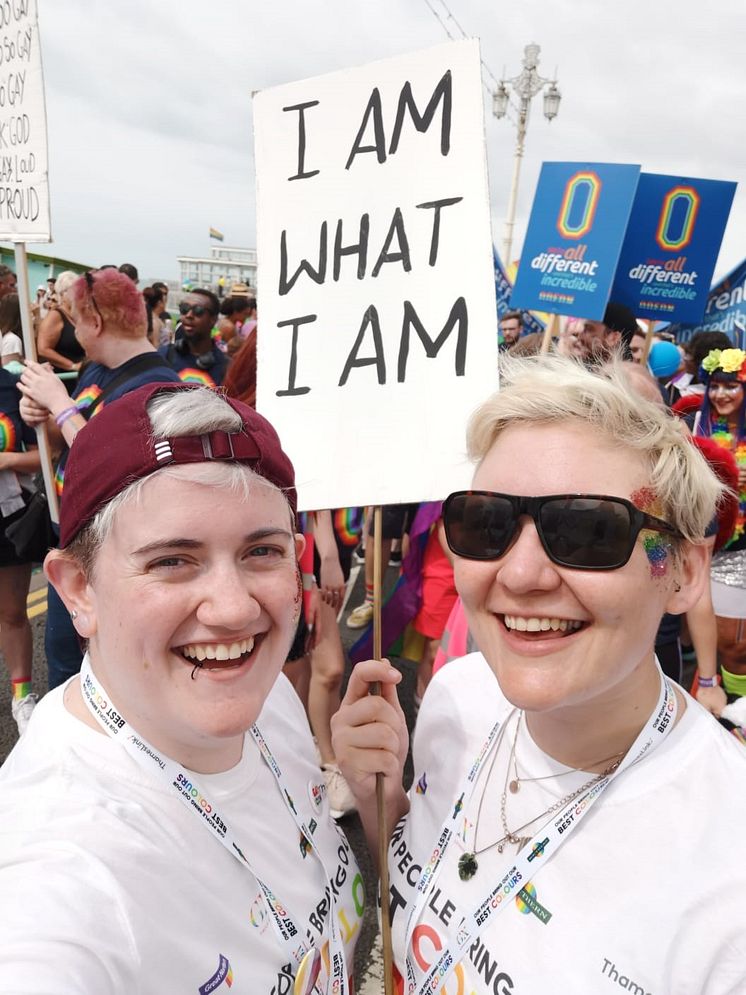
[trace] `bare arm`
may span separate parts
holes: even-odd
[[[14,472],[29,473],[35,473],[40,467],[40,461],[38,449],[34,447],[25,452],[4,452],[0,453],[0,470],[13,470]]]
[[[66,371],[71,372],[79,369],[80,365],[75,363],[63,356],[56,350],[63,328],[63,319],[61,314],[57,309],[49,311],[39,324],[37,340],[37,352],[40,359],[51,363],[55,366]]]
[[[686,614],[690,635],[696,655],[699,674],[707,679],[717,675],[717,624],[712,602],[711,589],[709,579],[699,600]],[[709,688],[699,687],[696,693],[696,698],[708,711],[718,716],[727,702],[726,694],[720,686]],[[711,536],[706,542],[709,548],[708,571],[715,539]]]
[[[75,414],[64,421],[60,431],[54,420],[61,412],[74,405],[64,386],[48,365],[26,361],[26,367],[17,386],[23,396],[20,406],[20,413],[25,422],[34,427],[46,422],[50,436],[50,442],[53,446],[61,440],[70,447],[79,430],[85,426],[87,420],[80,414]]]
[[[340,607],[344,599],[345,583],[335,539],[330,510],[314,512],[314,537],[320,560],[320,584],[321,596],[324,601],[336,608]]]

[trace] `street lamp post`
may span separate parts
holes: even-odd
[[[538,70],[540,46],[536,44],[530,44],[524,48],[523,68],[518,76],[505,80],[501,80],[497,89],[493,96],[493,113],[498,120],[506,115],[510,102],[511,90],[517,99],[517,136],[513,166],[513,171],[507,215],[505,223],[502,250],[503,265],[508,266],[510,262],[520,171],[523,157],[531,103],[533,97],[546,88],[543,100],[543,115],[550,121],[557,116],[561,99],[561,94],[557,86],[557,80],[550,80],[539,75]]]

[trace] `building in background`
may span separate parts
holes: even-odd
[[[222,296],[229,296],[232,284],[242,284],[256,292],[257,256],[255,249],[219,245],[210,248],[210,257],[197,257],[187,256],[177,257],[180,268],[180,280],[182,288],[201,287],[212,290]]]
[[[60,272],[67,271],[82,273],[93,267],[81,263],[28,251],[27,255],[29,276],[29,283],[32,299],[34,298],[37,287],[42,286],[46,290],[46,282],[48,278],[57,276]],[[15,256],[13,247],[2,245],[0,249],[0,264],[8,265],[15,273],[16,269]]]

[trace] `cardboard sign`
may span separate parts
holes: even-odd
[[[38,25],[36,0],[1,0],[0,5],[0,238],[18,242],[45,242],[51,240],[49,198],[45,96]]]
[[[612,300],[628,305],[638,318],[691,322],[698,322],[704,313],[712,277],[737,184],[730,182],[642,173],[639,182],[611,293]]]
[[[541,170],[511,301],[511,307],[540,310],[597,320],[602,320],[609,295],[634,198],[640,166],[566,162],[562,163],[544,163]]]
[[[295,465],[300,507],[306,510],[439,499],[469,482],[472,470],[464,455],[467,416],[497,387],[497,333],[478,41],[454,42],[410,55],[275,88],[256,95],[254,105],[260,314],[258,337],[257,407],[274,425]]]

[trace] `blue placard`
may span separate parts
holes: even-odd
[[[493,253],[498,323],[506,313],[511,310],[510,299],[512,291],[512,285],[510,281],[497,251],[493,245]],[[522,312],[522,322],[525,333],[543,333],[545,327],[542,321],[529,312]],[[498,340],[502,344],[502,336],[500,332]]]
[[[737,348],[746,349],[746,258],[739,265],[710,289],[704,314],[697,323],[677,323],[666,326],[663,330],[674,334],[677,342],[686,344],[697,331],[720,331],[726,333]]]
[[[642,173],[639,182],[611,294],[612,299],[626,305],[640,318],[692,323],[699,322],[705,311],[710,285],[736,186],[734,182]]]
[[[637,164],[565,163],[543,163],[541,170],[511,301],[512,307],[547,311],[598,320],[602,319],[609,296],[641,169]]]

